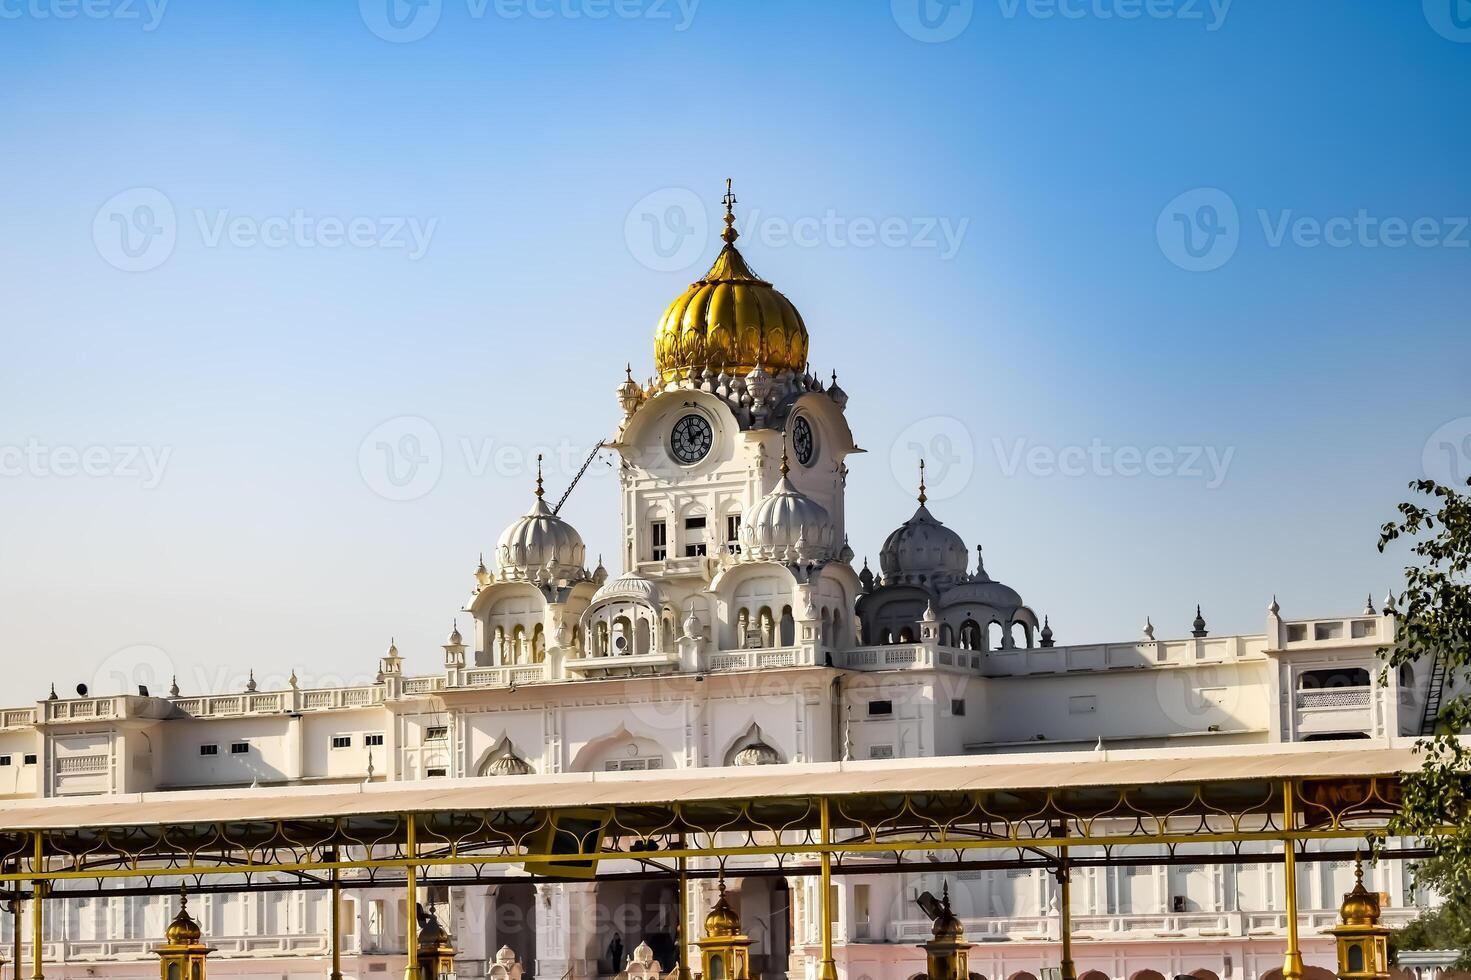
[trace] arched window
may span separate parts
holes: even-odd
[[[518,664],[525,663],[525,631],[523,626],[518,625],[513,628],[511,638],[511,662]]]
[[[613,622],[610,640],[611,644],[610,651],[611,655],[627,655],[633,652],[633,625],[626,616],[619,616]]]
[[[745,649],[748,644],[748,634],[750,626],[750,615],[749,610],[741,608],[737,616],[737,628],[736,645],[738,649]]]
[[[792,646],[795,642],[795,625],[791,606],[783,607],[780,625],[780,636],[779,641],[781,646]]]
[[[1002,649],[1004,633],[999,622],[993,620],[986,626],[985,639],[985,645],[984,649],[993,651]]]
[[[942,623],[939,632],[939,641],[942,646],[954,646],[953,640],[954,638],[953,630],[949,623]]]
[[[832,646],[838,650],[844,650],[848,644],[845,632],[845,623],[843,614],[841,610],[835,610],[833,614],[832,639]]]
[[[976,651],[984,649],[981,626],[973,619],[968,618],[962,624],[960,632],[960,645],[962,649]]]
[[[537,623],[533,630],[531,642],[531,662],[538,664],[544,662],[546,649],[545,636],[543,624]]]
[[[662,621],[661,646],[662,651],[667,652],[672,652],[675,648],[675,638],[674,621],[672,616],[666,616]]]
[[[906,626],[900,630],[898,638],[898,643],[905,644],[914,642],[914,635],[911,627]]]
[[[636,653],[640,655],[649,653],[651,648],[651,641],[652,625],[649,619],[644,616],[639,616],[636,625]]]

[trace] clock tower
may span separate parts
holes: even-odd
[[[809,372],[807,327],[792,301],[753,272],[736,246],[735,199],[727,186],[722,248],[711,269],[670,304],[655,330],[655,375],[641,385],[629,371],[617,394],[625,417],[611,446],[621,455],[621,506],[624,528],[622,569],[658,581],[682,610],[692,605],[689,598],[705,590],[722,566],[741,557],[745,518],[782,482],[827,510],[834,554],[843,546],[845,457],[858,451],[845,418],[846,396],[833,376],[829,384]]]

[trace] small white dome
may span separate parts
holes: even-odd
[[[780,757],[776,750],[768,744],[759,738],[744,747],[734,756],[733,764],[737,766],[751,766],[780,764]]]
[[[610,579],[599,588],[592,598],[590,606],[609,599],[629,599],[641,602],[656,609],[661,608],[664,604],[664,595],[658,584],[637,572],[632,571]]]
[[[787,562],[827,560],[833,556],[835,531],[830,515],[824,507],[796,489],[787,476],[787,465],[783,458],[782,475],[773,490],[762,498],[742,521],[741,533],[742,557],[747,560],[770,560]]]
[[[913,516],[888,536],[880,551],[880,562],[885,584],[939,584],[964,577],[967,571],[968,552],[964,542],[957,533],[947,528],[930,513],[922,501]]]
[[[531,511],[508,527],[500,538],[497,551],[499,570],[503,577],[533,578],[543,575],[553,580],[579,580],[585,577],[585,546],[578,532],[568,523],[552,512],[539,494]]]
[[[972,602],[987,605],[999,610],[1012,610],[1024,604],[1021,596],[1014,589],[1001,583],[987,579],[983,581],[966,582],[946,591],[943,596],[943,601],[947,606],[962,602]]]

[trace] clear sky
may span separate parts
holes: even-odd
[[[711,261],[724,178],[734,177],[746,258],[799,306],[811,330],[814,371],[838,370],[863,455],[851,461],[847,519],[860,557],[912,512],[915,447],[931,456],[933,508],[1070,643],[1134,639],[1148,615],[1162,637],[1184,635],[1199,601],[1214,632],[1259,632],[1274,592],[1288,617],[1354,612],[1398,583],[1397,561],[1375,554],[1375,531],[1426,466],[1441,479],[1471,467],[1471,228],[1471,20],[1450,1],[1208,0],[420,0],[235,0],[0,0],[0,283],[0,625],[10,705],[85,682],[108,694],[150,671],[192,692],[237,690],[253,666],[263,687],[368,678],[392,635],[415,672],[432,672],[477,558],[531,499],[527,456],[549,448],[548,485],[559,494],[588,447],[614,430],[624,362],[647,376],[657,315]],[[564,510],[596,553],[618,554],[615,481],[598,463]]]

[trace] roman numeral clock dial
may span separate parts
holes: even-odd
[[[713,446],[713,433],[710,423],[702,415],[690,414],[682,417],[675,424],[671,432],[671,453],[678,462],[687,465],[697,463],[707,455]]]

